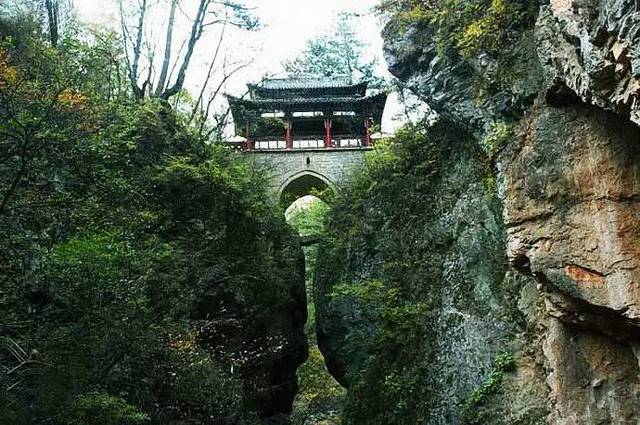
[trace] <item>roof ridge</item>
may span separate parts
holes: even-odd
[[[289,90],[312,89],[332,89],[330,88],[345,89],[354,88],[368,85],[368,81],[354,82],[347,76],[316,77],[315,76],[304,76],[282,77],[265,79],[256,84],[249,84],[249,87],[264,90]]]

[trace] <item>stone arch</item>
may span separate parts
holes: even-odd
[[[280,187],[278,191],[278,197],[281,204],[285,207],[303,196],[311,194],[314,189],[319,193],[328,189],[333,192],[334,188],[333,182],[323,175],[319,173],[309,170],[303,170],[288,177]]]

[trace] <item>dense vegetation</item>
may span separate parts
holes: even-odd
[[[424,258],[420,246],[432,243],[447,235],[432,235],[434,240],[416,240],[412,235],[416,225],[428,211],[435,213],[428,189],[439,173],[435,146],[419,128],[407,128],[398,137],[392,147],[385,149],[379,148],[369,159],[368,166],[347,186],[329,215],[327,246],[323,246],[318,273],[325,273],[320,278],[336,283],[333,296],[348,302],[363,304],[363,315],[375,330],[376,337],[365,343],[354,335],[350,339],[360,363],[352,373],[354,377],[349,389],[345,417],[347,424],[402,423],[400,417],[418,417],[420,392],[428,390],[417,385],[422,365],[429,358],[419,359],[422,354],[414,349],[426,335],[426,322],[420,317],[425,309],[422,298],[415,288],[422,283],[421,276],[429,275],[437,260]],[[385,258],[381,269],[373,265],[371,275],[357,278],[364,265],[378,262]]]
[[[16,424],[105,425],[159,424],[186,421],[239,424],[252,423],[261,409],[256,394],[282,372],[269,373],[261,365],[272,353],[286,351],[288,328],[304,320],[303,291],[295,286],[301,272],[299,250],[293,232],[267,200],[262,172],[210,141],[219,139],[219,129],[206,121],[210,109],[201,95],[193,106],[180,102],[191,97],[179,90],[163,93],[166,81],[139,83],[118,37],[111,32],[90,32],[78,26],[52,39],[36,16],[20,14],[0,21],[0,422]],[[367,160],[367,164],[327,207],[320,204],[290,219],[300,234],[324,233],[322,247],[307,247],[307,292],[315,292],[322,302],[342,304],[359,322],[346,344],[352,360],[345,372],[349,395],[328,374],[314,334],[316,314],[311,302],[307,333],[312,356],[299,370],[300,390],[292,419],[299,425],[321,420],[337,422],[339,408],[347,425],[426,424],[442,390],[433,341],[442,292],[448,291],[453,305],[490,312],[490,308],[466,297],[477,289],[468,278],[443,284],[449,252],[465,223],[444,220],[472,183],[490,208],[497,204],[490,159],[510,134],[510,126],[498,123],[482,147],[464,145],[467,136],[443,122],[429,129],[422,125],[405,127],[387,144],[381,142]],[[511,29],[528,19],[531,2],[494,0],[444,0],[432,2],[400,0],[383,2],[380,10],[393,16],[396,30],[408,25],[429,26],[443,58],[469,58],[480,51],[491,53],[511,37]],[[334,35],[311,40],[300,56],[285,65],[290,74],[349,75],[353,80],[373,78],[374,63],[366,62],[363,43],[350,41],[349,23],[340,19]],[[506,352],[496,356],[494,370],[467,395],[458,415],[470,423],[482,423],[478,407],[500,391],[504,376],[514,370],[514,358]],[[491,282],[501,281],[505,269],[501,252],[487,252]],[[289,367],[301,363],[306,352],[305,342],[272,362]],[[320,293],[313,282],[331,286],[329,293]]]
[[[479,381],[462,384],[454,353],[441,352],[444,338],[454,338],[463,316],[490,316],[494,297],[511,297],[510,289],[499,286],[507,266],[490,226],[490,216],[499,212],[488,158],[464,134],[448,123],[442,122],[430,128],[419,125],[401,129],[387,147],[380,145],[368,158],[367,165],[340,194],[328,216],[326,242],[321,246],[316,281],[320,335],[329,333],[333,345],[320,345],[334,360],[347,359],[345,364],[335,364],[334,368],[349,385],[344,415],[345,424],[426,424],[436,422],[434,409],[442,409],[441,402],[447,400],[451,423],[458,423],[460,416],[475,417],[473,409],[485,399],[475,394],[474,389],[500,392],[500,382],[496,377],[490,385]],[[476,404],[469,402],[469,413],[450,405],[453,398],[476,399]],[[477,264],[472,275],[463,271],[466,263]],[[458,205],[459,199],[467,199],[466,208]],[[487,353],[496,348],[484,347]],[[459,379],[460,383],[446,380]]]
[[[227,151],[205,142],[184,116],[162,100],[137,100],[131,95],[116,36],[109,33],[89,33],[80,28],[70,31],[52,47],[37,18],[28,14],[0,19],[0,422],[8,424],[157,424],[189,419],[202,423],[221,418],[237,423],[255,414],[255,389],[263,378],[252,361],[283,342],[265,323],[273,322],[272,314],[291,308],[292,288],[301,259],[290,230],[279,213],[268,205],[260,173]],[[251,342],[250,349],[214,327],[220,321],[238,324],[240,337]]]
[[[399,31],[404,31],[410,25],[416,25],[422,29],[431,28],[424,34],[433,34],[440,55],[445,59],[454,56],[471,57],[480,52],[495,53],[517,33],[517,29],[530,21],[537,11],[538,1],[518,0],[514,1],[504,0],[383,0],[378,8],[379,11],[392,17],[395,28]]]

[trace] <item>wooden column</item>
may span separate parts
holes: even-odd
[[[286,124],[285,139],[286,149],[291,149],[293,148],[292,127],[292,121],[291,117],[287,117],[285,126]]]
[[[365,146],[371,146],[371,139],[370,124],[370,120],[369,118],[365,118],[364,127],[365,125]]]
[[[332,146],[332,119],[330,118],[325,118],[324,123],[325,128],[326,132],[325,144],[325,148],[331,148]]]
[[[247,123],[245,127],[245,137],[244,148],[247,152],[253,148],[253,143],[250,138],[251,138],[250,129],[249,123]]]

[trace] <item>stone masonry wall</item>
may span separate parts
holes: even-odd
[[[271,171],[273,177],[272,186],[275,193],[279,196],[287,184],[299,177],[306,175],[311,175],[317,177],[331,187],[346,179],[352,170],[364,165],[364,153],[371,150],[359,148],[349,149],[344,148],[339,150],[313,149],[282,151],[255,151],[248,153],[257,164],[265,166]]]

